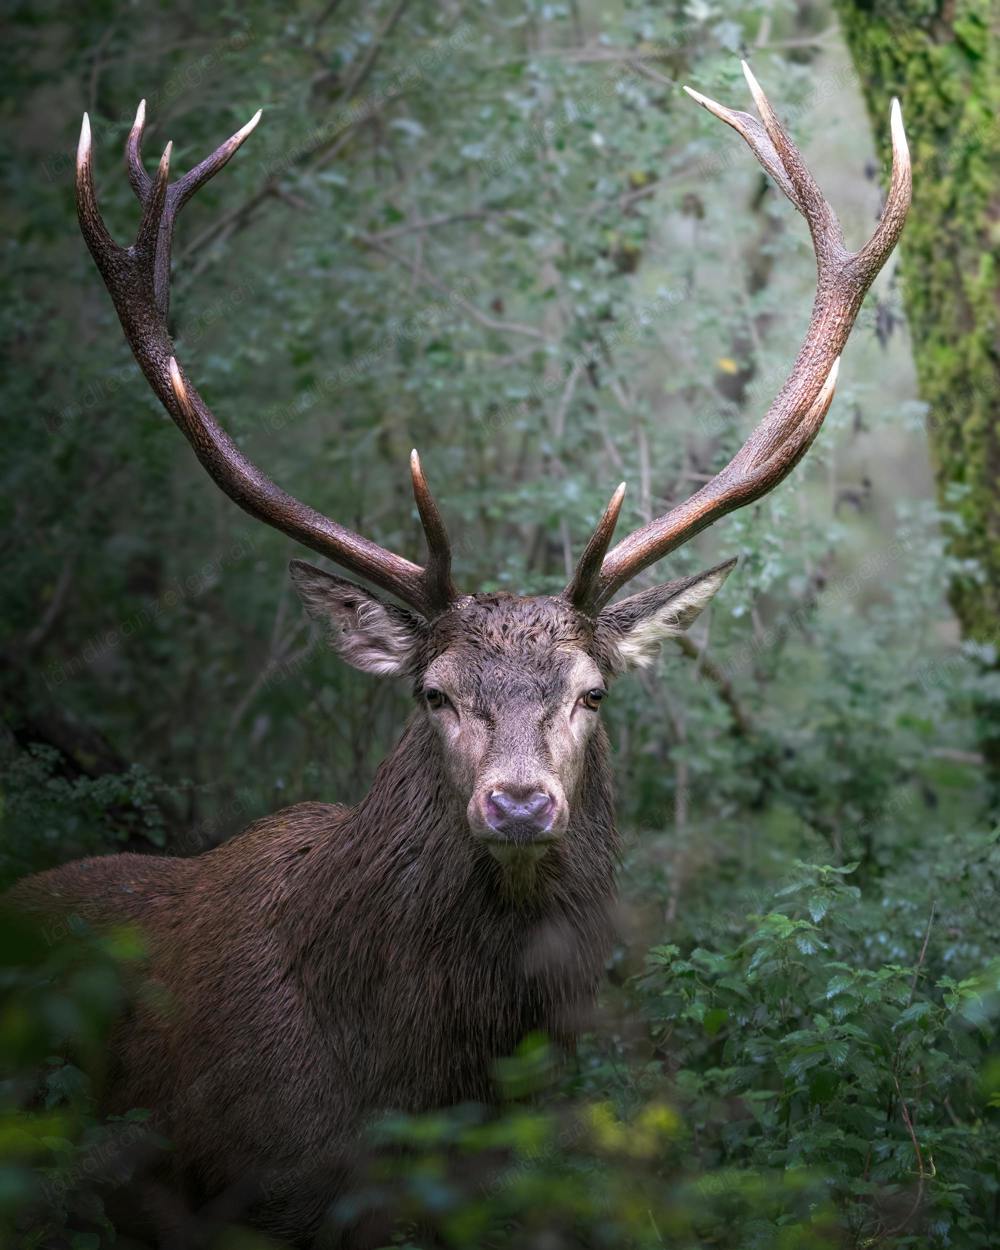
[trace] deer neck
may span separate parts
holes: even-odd
[[[333,827],[311,866],[302,861],[287,935],[297,935],[298,948],[292,960],[331,1048],[354,1046],[361,1036],[363,1061],[356,1075],[372,1104],[412,1109],[489,1096],[493,1058],[512,1053],[523,1036],[539,1030],[568,1045],[594,998],[612,938],[611,908],[616,847],[606,740],[594,741],[567,833],[540,862],[538,879],[520,896],[506,888],[500,866],[470,833],[462,800],[452,792],[434,731],[411,721],[394,751],[380,767],[369,795]]]

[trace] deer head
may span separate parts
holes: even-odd
[[[387,603],[356,585],[299,560],[291,562],[292,578],[308,610],[328,626],[334,648],[350,663],[365,672],[410,678],[420,715],[430,724],[443,756],[444,773],[467,814],[469,829],[504,863],[513,854],[539,856],[566,831],[577,798],[588,746],[599,729],[599,710],[612,678],[627,669],[650,662],[663,639],[684,630],[714,595],[735,562],[636,594],[593,615],[578,609],[567,596],[458,595],[429,618]],[[413,453],[414,481],[420,483],[419,462]]]
[[[241,453],[214,417],[176,360],[167,324],[171,241],[176,216],[193,193],[226,164],[257,124],[260,113],[208,158],[175,183],[169,183],[170,143],[151,179],[140,162],[146,108],[142,102],[125,146],[130,182],[144,209],[135,243],[123,249],[110,238],[98,209],[93,185],[89,120],[84,116],[77,161],[77,202],[82,231],[114,302],[126,336],[147,380],[216,483],[243,509],[398,599],[403,607],[299,560],[291,563],[292,578],[309,611],[327,624],[335,647],[350,664],[372,674],[407,677],[442,755],[445,776],[467,813],[469,834],[487,843],[497,859],[539,856],[567,830],[579,792],[589,744],[600,737],[599,708],[613,678],[632,667],[650,662],[663,640],[687,628],[722,585],[735,561],[610,602],[629,581],[723,515],[758,499],[784,479],[814,441],[832,400],[841,352],[867,291],[899,238],[910,199],[910,165],[898,102],[892,105],[893,170],[886,206],[871,239],[857,252],[847,251],[838,221],[752,75],[743,67],[760,119],[689,92],[695,100],[738,132],[809,225],[818,267],[817,290],[807,333],[787,379],[758,427],[731,461],[699,491],[611,547],[625,486],[617,489],[585,548],[570,584],[556,595],[531,597],[458,593],[452,581],[448,535],[414,452],[411,458],[412,482],[429,554],[423,567],[379,546],[287,495]]]

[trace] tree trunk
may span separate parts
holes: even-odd
[[[921,396],[929,406],[928,429],[940,501],[959,521],[948,534],[951,554],[970,564],[952,580],[951,600],[966,639],[997,647],[1000,616],[1000,215],[1000,11],[995,0],[835,0],[887,168],[889,102],[894,94],[900,98],[913,160],[913,205],[901,244],[901,273]],[[983,737],[996,772],[1000,772],[1000,712],[984,709]]]

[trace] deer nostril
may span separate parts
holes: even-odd
[[[545,791],[537,790],[513,792],[506,790],[494,790],[489,795],[485,804],[487,822],[492,829],[502,833],[513,832],[519,829],[541,832],[548,830],[556,806],[555,799]]]

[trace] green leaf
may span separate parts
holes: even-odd
[[[931,1003],[926,1001],[919,1001],[914,1003],[902,1012],[892,1027],[894,1031],[911,1024],[917,1023],[932,1013],[933,1007]]]

